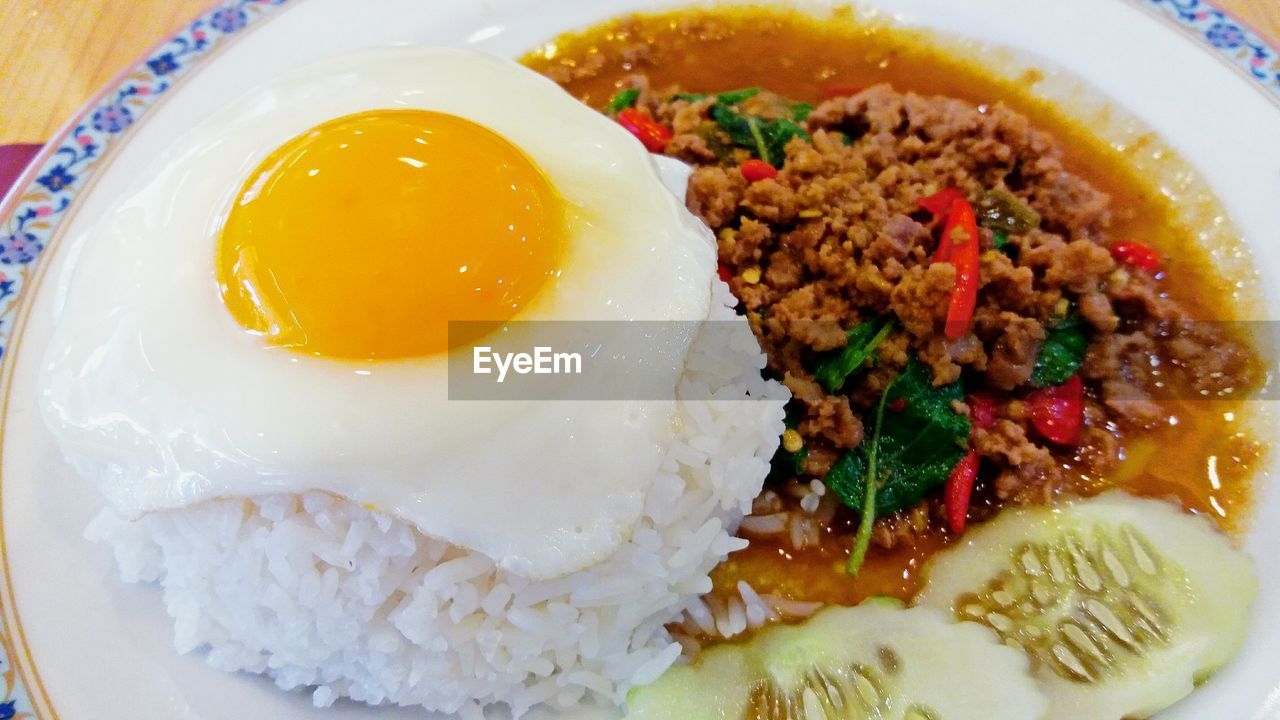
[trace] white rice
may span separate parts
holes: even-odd
[[[736,587],[737,594],[729,596],[727,601],[716,595],[709,595],[688,604],[681,619],[672,625],[672,633],[687,657],[696,654],[706,642],[732,639],[749,631],[755,631],[775,622],[803,620],[821,609],[822,603],[790,600],[782,596],[770,594],[761,595],[745,581],[739,581]]]
[[[821,544],[823,528],[830,525],[840,505],[839,499],[827,490],[820,480],[813,479],[808,482],[792,480],[781,490],[790,500],[773,490],[764,491],[753,503],[753,513],[740,522],[739,531],[746,539],[764,539],[785,541],[790,549],[798,551]]]
[[[760,629],[772,623],[805,619],[821,609],[822,603],[793,600],[780,595],[759,593],[746,581],[738,581],[735,594],[726,599],[722,588],[719,593],[689,604],[682,618],[673,625],[673,634],[688,656],[697,653],[705,642],[732,639],[746,632]],[[807,482],[793,480],[783,487],[764,491],[753,501],[753,513],[742,520],[737,531],[746,539],[784,543],[788,549],[798,551],[821,545],[823,529],[831,524],[840,505],[839,499],[819,480],[813,479]]]
[[[722,323],[717,333],[704,333],[694,345],[680,389],[678,436],[653,483],[639,526],[607,561],[556,580],[534,581],[497,568],[488,558],[427,536],[402,521],[320,492],[215,500],[129,522],[106,510],[85,531],[90,540],[110,542],[124,581],[161,583],[179,652],[203,651],[214,668],[267,674],[283,689],[309,688],[314,704],[325,707],[342,696],[373,704],[415,705],[474,718],[482,705],[505,703],[516,718],[535,706],[570,707],[587,698],[619,704],[631,686],[655,680],[691,643],[674,637],[663,626],[681,619],[705,631],[720,626],[736,634],[787,612],[750,593],[713,617],[699,596],[711,589],[710,569],[746,543],[732,535],[759,492],[781,432],[786,389],[760,378],[765,358],[748,330],[725,347]],[[733,320],[733,300],[726,286],[716,282],[712,320]]]

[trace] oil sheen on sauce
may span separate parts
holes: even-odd
[[[898,89],[957,97],[976,103],[1003,103],[1030,117],[1033,123],[1057,136],[1065,150],[1067,167],[1113,197],[1112,238],[1133,237],[1160,248],[1170,260],[1166,281],[1170,295],[1218,320],[1239,317],[1228,282],[1215,273],[1192,228],[1179,221],[1168,200],[1137,172],[1126,157],[1026,89],[1037,78],[1024,75],[1018,82],[996,77],[975,63],[941,54],[922,35],[889,27],[860,25],[846,12],[822,19],[787,11],[739,8],[634,16],[559,37],[528,54],[523,60],[531,68],[557,76],[567,90],[594,107],[603,107],[628,75],[644,71],[655,88],[678,84],[687,91],[708,93],[758,85],[800,101],[819,102],[830,87],[857,88],[888,81]],[[1140,495],[1176,498],[1192,511],[1207,514],[1229,531],[1241,531],[1248,515],[1251,480],[1261,449],[1240,427],[1246,408],[1240,400],[1169,400],[1167,406],[1177,422],[1126,440],[1122,462],[1103,478],[1075,471],[1066,491],[1089,495],[1118,486]],[[873,549],[859,577],[852,581],[841,569],[848,554],[850,528],[830,527],[818,546],[797,551],[782,545],[756,541],[718,567],[713,576],[718,591],[733,593],[738,580],[746,580],[758,591],[797,600],[852,604],[874,594],[909,598],[919,587],[921,565],[953,538],[947,534],[929,535],[915,545],[887,552]],[[1063,458],[1064,467],[1076,467],[1071,458]]]

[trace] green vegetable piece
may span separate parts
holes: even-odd
[[[1084,360],[1088,344],[1085,324],[1078,313],[1072,312],[1047,331],[1046,338],[1039,349],[1030,381],[1037,388],[1062,384],[1078,371]]]
[[[994,234],[994,249],[1004,254],[1012,259],[1016,259],[1018,252],[1018,247],[1011,242],[1005,233],[997,231]]]
[[[766,120],[754,115],[740,113],[724,103],[717,103],[710,108],[709,115],[728,136],[733,144],[748,149],[757,157],[779,168],[785,159],[785,146],[790,139],[797,136],[810,139],[806,131],[790,119]]]
[[[831,353],[817,365],[814,371],[815,378],[829,392],[838,392],[850,376],[861,368],[871,357],[876,348],[889,334],[895,326],[892,316],[883,316],[860,323],[847,331],[847,345],[842,349]]]
[[[947,610],[907,608],[898,600],[871,599],[854,608],[830,606],[799,625],[773,625],[746,642],[722,643],[698,653],[692,662],[673,665],[655,683],[635,688],[628,694],[626,720],[799,720],[1039,720],[1045,716],[1047,703],[1029,674],[1029,663],[1020,651],[999,643],[994,632],[972,623],[955,623]]]
[[[717,94],[717,102],[727,105],[735,105],[757,95],[761,92],[761,88],[757,87],[751,87],[738,90],[725,92]]]
[[[746,118],[750,134],[758,157],[772,164],[769,153],[770,152],[769,145],[761,126],[763,121],[758,116],[748,115]]]
[[[930,560],[922,572],[927,583],[914,603],[948,612],[954,620],[977,622],[998,633],[1002,640],[1032,656],[1033,675],[1050,700],[1045,720],[1111,720],[1115,718],[1151,718],[1189,693],[1236,654],[1250,631],[1250,605],[1259,589],[1254,562],[1205,516],[1190,515],[1176,504],[1157,499],[1139,499],[1114,490],[1100,496],[1042,507],[1009,507]]]
[[[793,105],[791,109],[792,115],[792,119],[798,123],[806,121],[814,108],[813,104],[801,102]]]
[[[789,452],[780,444],[771,460],[769,473],[767,477],[768,481],[779,481],[801,476],[804,471],[804,465],[808,455],[808,448],[804,447],[794,453]],[[786,428],[792,429],[796,428],[805,415],[806,411],[804,404],[794,398],[784,407],[784,424]]]
[[[977,213],[979,224],[990,229],[1008,234],[1023,234],[1040,226],[1041,219],[1040,215],[1019,199],[1009,193],[997,190],[983,192],[978,201]]]
[[[709,116],[729,137],[733,144],[750,149],[755,149],[755,140],[746,117],[726,105],[716,104],[709,109]]]
[[[879,474],[877,462],[887,400],[890,392],[900,376],[889,383],[883,392],[877,407],[873,435],[866,456],[867,473],[865,483],[862,511],[856,535],[846,567],[846,573],[852,577],[856,577],[860,571],[869,548],[872,530],[876,516],[876,497],[882,480]]]
[[[725,142],[723,134],[715,123],[706,122],[699,124],[692,132],[703,140],[707,147],[715,156],[719,162],[726,163],[732,159],[733,146]]]
[[[792,120],[785,118],[773,121],[761,121],[761,133],[765,139],[766,153],[760,157],[776,167],[781,167],[785,160],[785,147],[793,137],[801,137],[807,140],[811,138],[807,132]]]
[[[955,412],[951,404],[963,398],[962,382],[934,387],[930,370],[913,356],[902,373],[893,383],[886,395],[890,406],[902,400],[902,411],[889,411],[884,417],[877,449],[876,469],[883,482],[877,493],[875,511],[882,516],[919,504],[926,494],[944,485],[951,470],[966,451],[970,429],[968,418]],[[861,512],[864,504],[871,449],[866,442],[840,458],[822,481],[851,509]]]
[[[615,114],[623,110],[634,106],[640,94],[640,89],[633,88],[621,91],[613,96],[606,108],[606,113]]]

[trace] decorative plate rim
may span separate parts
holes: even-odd
[[[30,162],[0,202],[0,379],[0,407],[7,407],[14,362],[7,344],[26,295],[21,291],[37,266],[40,253],[55,239],[74,197],[92,185],[91,178],[99,162],[118,148],[135,124],[182,78],[245,31],[263,21],[288,0],[217,0],[180,30],[150,48],[139,60],[116,75],[54,134]],[[0,527],[0,592],[4,605],[0,619],[0,720],[56,720],[58,716],[21,637],[21,629],[8,627],[14,612],[4,535]]]
[[[75,197],[91,185],[90,180],[101,160],[122,144],[135,124],[183,77],[242,32],[269,17],[290,0],[218,0],[184,28],[152,47],[139,60],[114,77],[52,136],[0,201],[0,377],[11,377],[13,360],[8,348],[11,331],[25,296],[22,292],[43,250],[53,241]],[[1207,0],[1124,0],[1171,24],[1256,84],[1256,88],[1280,105],[1280,39],[1271,40]],[[20,720],[58,717],[39,679],[28,677],[22,662],[14,663],[18,648],[10,628],[0,620],[0,720]],[[8,557],[3,557],[3,575],[0,592],[8,605]],[[7,382],[0,399],[7,407]],[[5,541],[0,529],[0,557]]]

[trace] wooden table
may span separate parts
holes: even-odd
[[[79,108],[82,103],[117,72],[134,61],[151,46],[173,32],[211,4],[210,0],[0,0],[0,144],[15,142],[39,142],[45,140]],[[1217,4],[1250,24],[1256,30],[1280,39],[1280,0],[1217,0]]]

